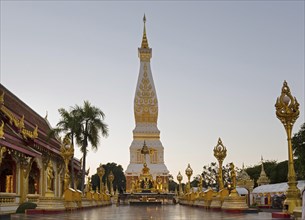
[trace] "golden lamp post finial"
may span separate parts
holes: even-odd
[[[191,177],[193,173],[192,167],[191,169],[190,164],[188,164],[188,166],[185,171],[186,176],[187,174],[188,180],[188,185],[187,189],[190,190],[191,189],[190,180]]]
[[[183,195],[182,194],[182,186],[181,182],[183,178],[183,177],[180,172],[180,170],[177,176],[177,179],[179,183],[179,196]]]

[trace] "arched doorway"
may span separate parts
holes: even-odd
[[[9,154],[5,154],[5,156],[2,160],[2,162],[0,166],[0,192],[13,193],[17,192],[16,191],[16,164],[11,155]]]

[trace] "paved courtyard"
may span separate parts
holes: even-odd
[[[12,220],[58,220],[101,220],[99,219],[108,220],[112,220],[116,219],[121,220],[193,220],[197,219],[206,220],[234,220],[238,219],[253,220],[272,220],[271,213],[266,212],[243,214],[237,214],[210,211],[206,211],[201,208],[197,208],[185,206],[176,205],[154,206],[121,206],[117,207],[114,205],[110,206],[80,211],[66,212],[61,214],[43,215],[38,214],[34,215],[16,214],[10,216]]]

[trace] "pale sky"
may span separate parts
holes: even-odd
[[[304,1],[168,1],[164,2],[116,1],[6,1],[1,0],[1,83],[44,118],[47,110],[49,122],[54,127],[59,120],[58,109],[82,104],[86,99],[106,114],[105,122],[109,125],[109,137],[102,140],[98,152],[88,152],[87,165],[93,175],[100,163],[115,162],[122,165],[125,171],[129,162],[129,150],[132,140],[132,131],[135,127],[133,103],[140,64],[137,51],[141,43],[144,12],[147,19],[146,27],[149,45],[152,49],[151,67],[159,104],[158,128],[161,132],[161,142],[163,143],[165,164],[175,179],[180,170],[186,182],[185,170],[189,162],[195,175],[200,174],[204,166],[216,161],[212,151],[220,136],[228,152],[224,164],[234,162],[238,168],[244,163],[246,167],[258,164],[262,155],[267,160],[282,161],[288,159],[288,150],[285,130],[280,121],[276,118],[274,105],[281,92],[283,81],[287,81],[292,93],[300,103],[300,116],[294,125],[293,133],[297,132],[304,121]],[[80,158],[81,154],[77,148],[75,157]]]

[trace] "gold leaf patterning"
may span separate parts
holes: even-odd
[[[156,96],[155,91],[154,91],[148,76],[147,70],[147,66],[145,63],[144,68],[144,72],[143,77],[139,86],[139,88],[137,88],[134,107],[135,117],[136,122],[146,122],[157,123],[158,111],[158,105]]]

